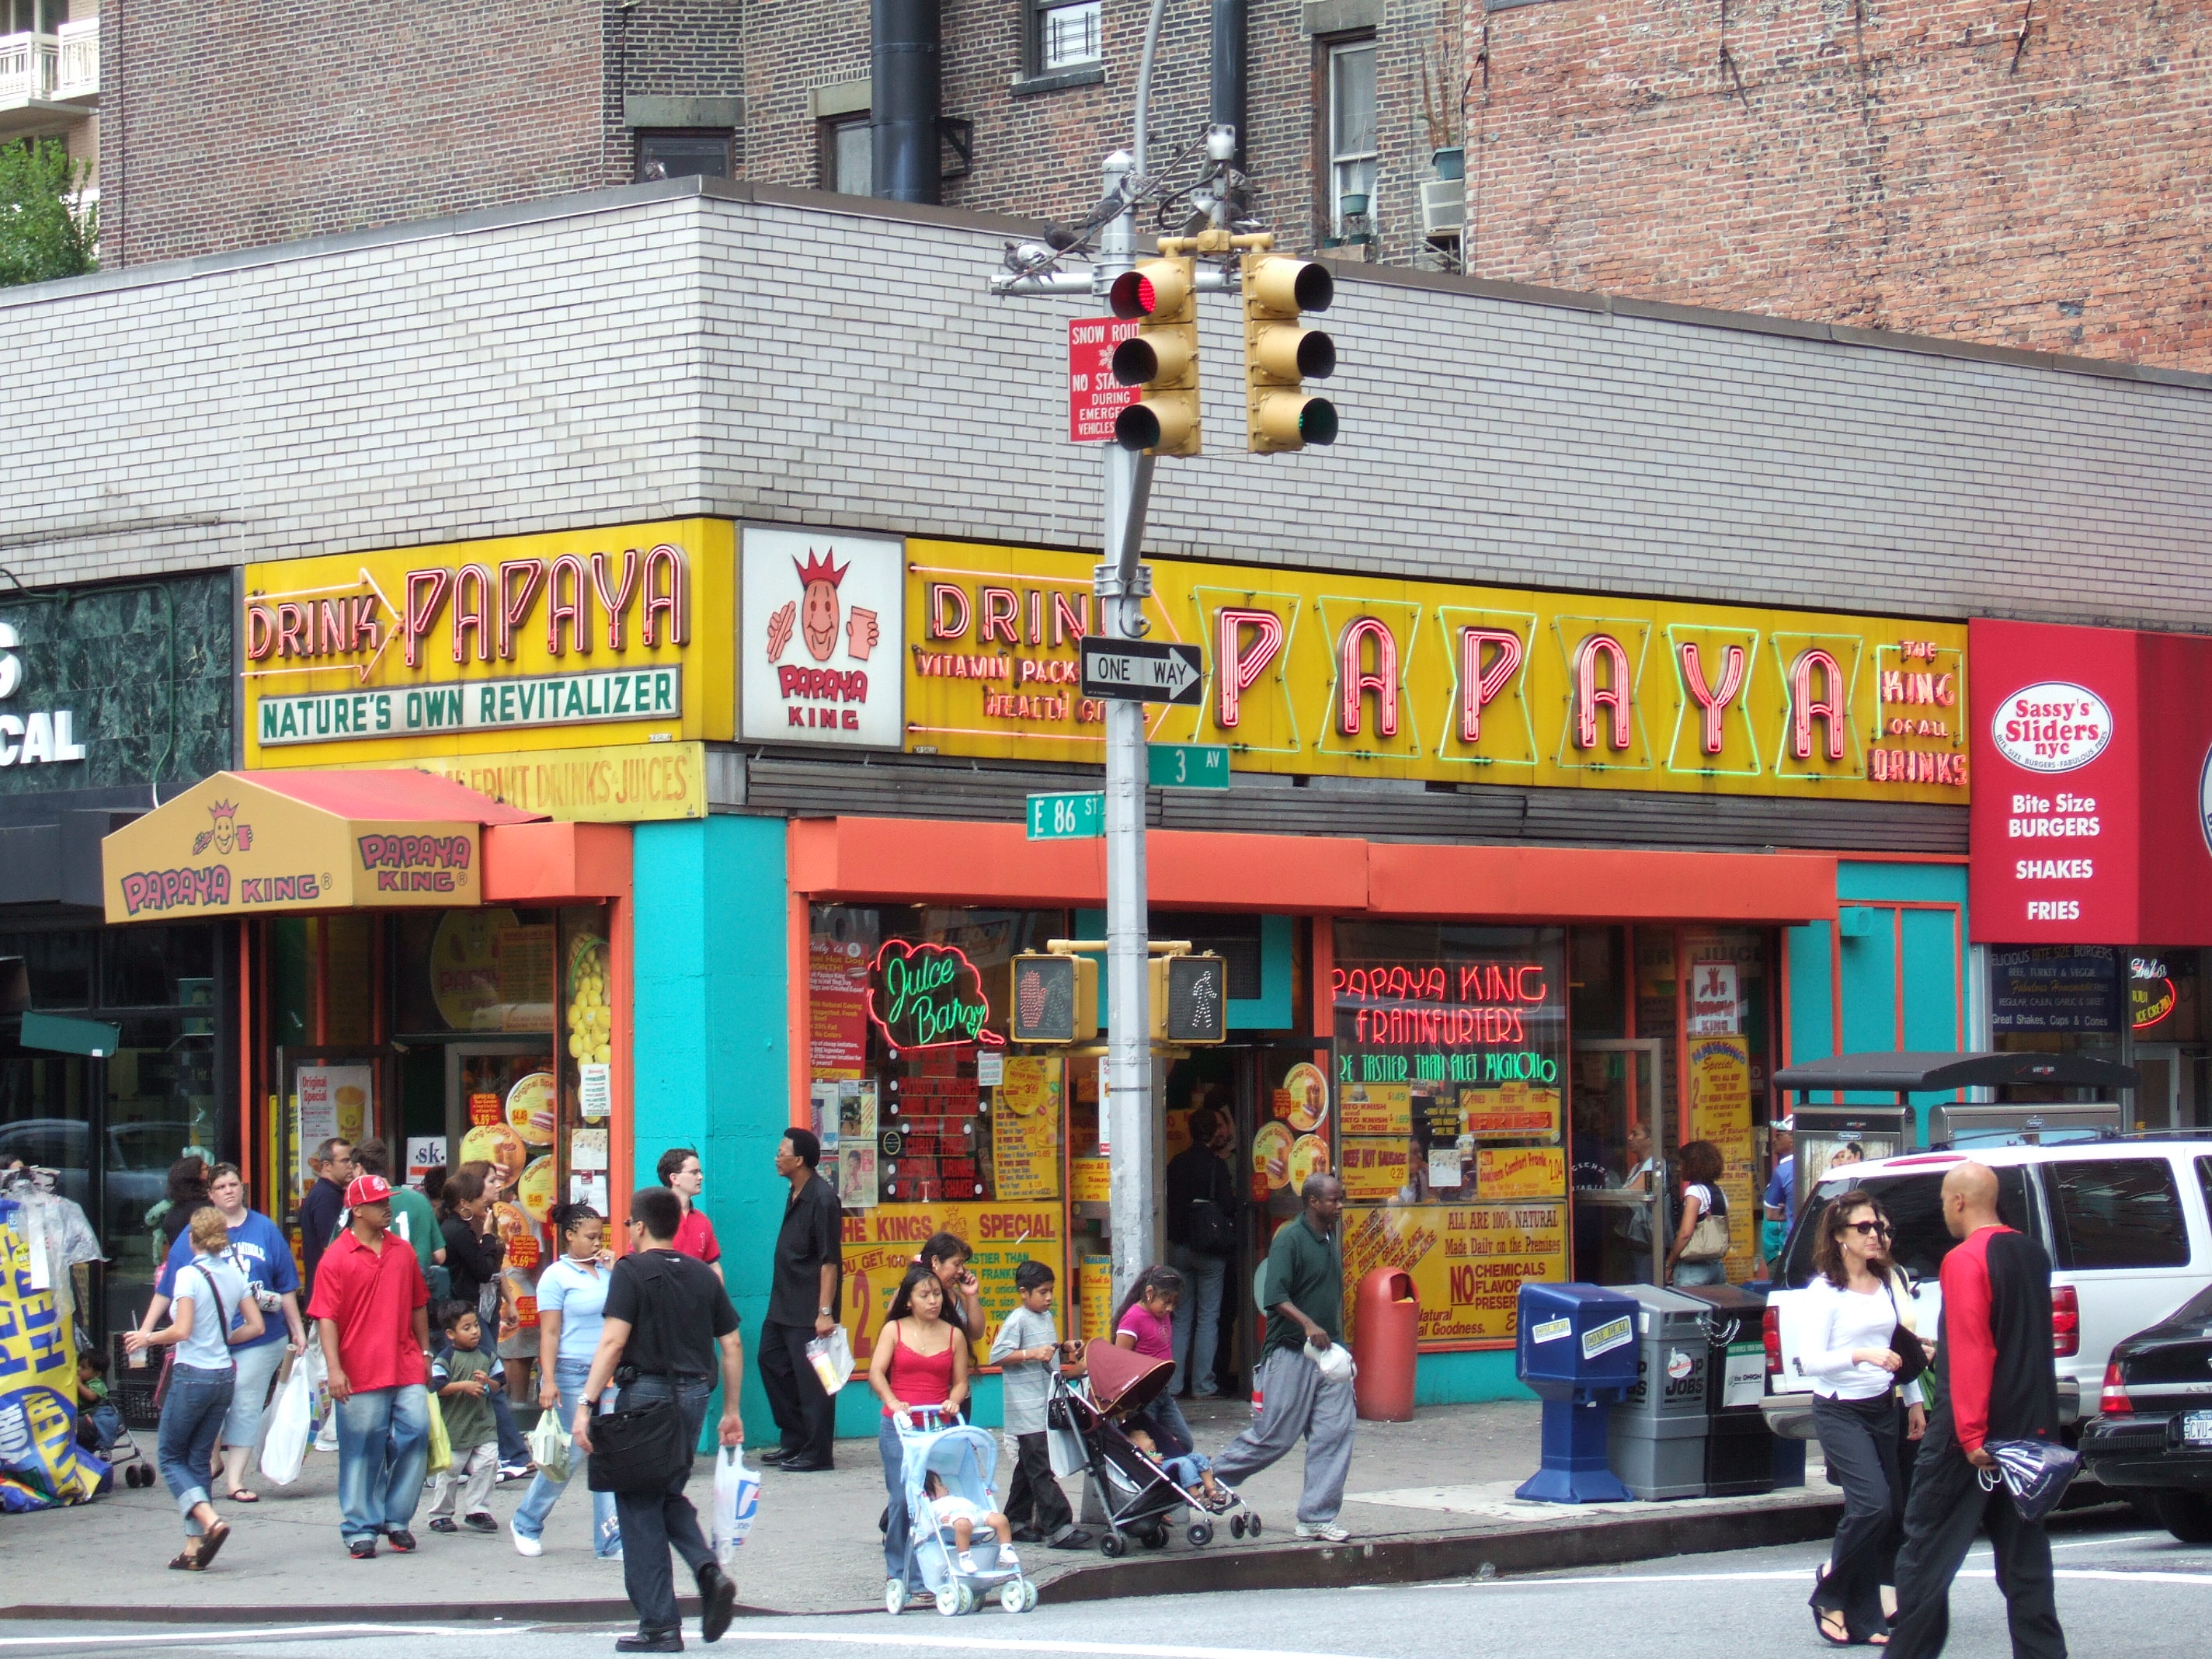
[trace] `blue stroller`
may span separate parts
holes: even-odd
[[[896,1422],[902,1445],[902,1482],[909,1519],[908,1553],[902,1572],[887,1579],[884,1602],[889,1613],[899,1614],[907,1604],[907,1581],[916,1571],[940,1613],[951,1617],[967,1613],[994,1593],[1006,1613],[1024,1613],[1036,1607],[1039,1591],[1013,1566],[1001,1565],[997,1537],[978,1528],[970,1552],[976,1571],[963,1573],[951,1525],[939,1523],[926,1486],[930,1474],[937,1475],[946,1495],[966,1499],[987,1512],[997,1507],[993,1485],[998,1449],[994,1437],[985,1431],[945,1419],[937,1412],[915,1411],[923,1427],[910,1430],[902,1418]]]

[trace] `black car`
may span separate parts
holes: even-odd
[[[2080,1448],[2087,1472],[2105,1486],[2126,1491],[2137,1504],[2185,1542],[2212,1542],[2212,1289],[2206,1289],[2167,1318],[2115,1346],[2103,1384],[2099,1415],[2084,1426]]]

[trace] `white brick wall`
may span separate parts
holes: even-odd
[[[0,466],[0,562],[28,585],[702,513],[1075,546],[1097,543],[1097,458],[1066,442],[1062,319],[1095,307],[986,296],[1003,233],[954,219],[891,216],[825,198],[724,199],[684,180],[497,214],[0,293],[0,396],[15,439]],[[1999,614],[2185,627],[2212,625],[2203,552],[2212,520],[2212,384],[1816,337],[1826,331],[1615,306],[1346,276],[1328,324],[1339,340],[1343,441],[1295,457],[1244,453],[1232,301],[1204,295],[1208,455],[1160,465],[1148,544],[1156,551],[1568,586],[1942,615]]]

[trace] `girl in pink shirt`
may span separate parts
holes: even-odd
[[[1173,1267],[1156,1264],[1142,1271],[1118,1310],[1115,1323],[1115,1344],[1154,1359],[1173,1364],[1172,1316],[1182,1291],[1182,1276]],[[1194,1449],[1194,1437],[1174,1396],[1164,1391],[1140,1415],[1150,1419],[1154,1438],[1170,1457],[1186,1455]]]

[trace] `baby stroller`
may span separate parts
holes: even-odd
[[[995,1437],[983,1430],[947,1420],[938,1412],[918,1410],[895,1420],[902,1445],[902,1483],[909,1519],[908,1553],[899,1574],[887,1579],[884,1602],[889,1613],[898,1614],[907,1604],[907,1581],[916,1567],[939,1613],[951,1617],[968,1613],[994,1592],[1006,1613],[1024,1613],[1036,1606],[1038,1590],[1013,1567],[1001,1565],[996,1534],[978,1528],[970,1551],[977,1570],[962,1573],[951,1525],[939,1523],[926,1486],[929,1474],[938,1475],[946,1495],[965,1498],[986,1512],[997,1508],[993,1483],[998,1450]],[[908,1425],[914,1419],[921,1422],[919,1430]]]
[[[1151,1549],[1164,1547],[1173,1527],[1186,1510],[1197,1510],[1184,1534],[1194,1547],[1211,1543],[1218,1516],[1225,1514],[1232,1537],[1260,1536],[1262,1519],[1234,1490],[1217,1479],[1224,1500],[1218,1510],[1207,1505],[1201,1486],[1179,1485],[1158,1460],[1137,1446],[1123,1427],[1123,1420],[1159,1395],[1173,1372],[1169,1363],[1094,1343],[1088,1347],[1087,1376],[1076,1385],[1057,1377],[1047,1411],[1049,1427],[1073,1431],[1080,1443],[1086,1482],[1096,1495],[1108,1529],[1100,1547],[1109,1558],[1124,1555],[1132,1536]]]

